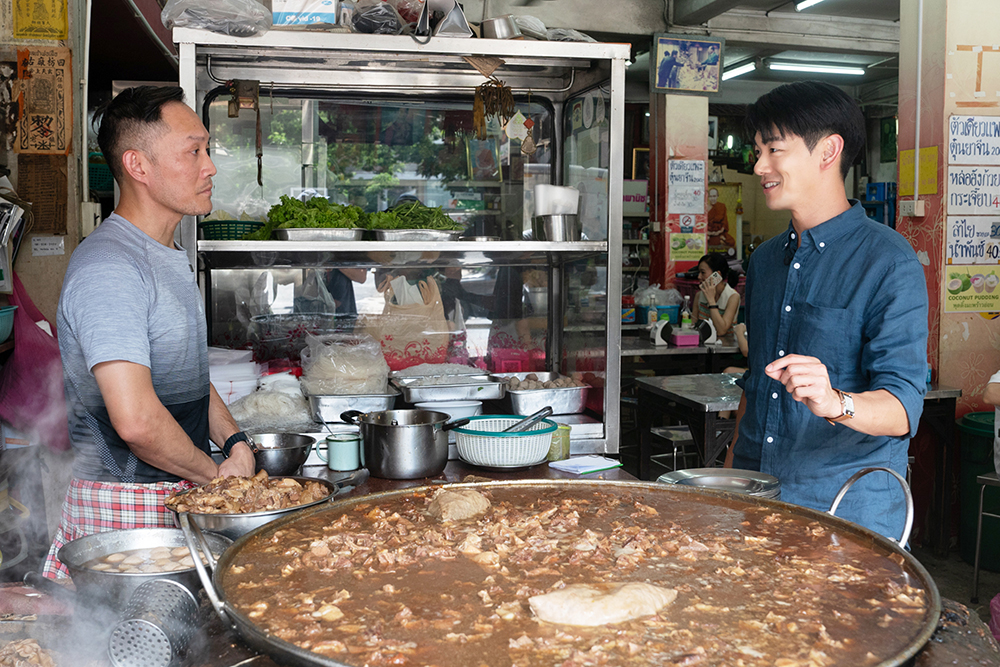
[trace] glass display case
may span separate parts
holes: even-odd
[[[184,219],[180,242],[198,260],[212,345],[254,348],[258,360],[295,355],[271,340],[287,340],[290,331],[363,331],[381,339],[391,366],[423,361],[474,364],[492,372],[551,371],[584,379],[590,386],[585,413],[572,417],[572,452],[618,452],[621,258],[622,147],[625,69],[629,45],[435,38],[424,44],[407,37],[272,31],[260,37],[240,38],[177,28],[181,83],[189,102],[203,117],[212,137],[211,154],[218,170],[213,197],[216,212],[236,218],[258,218],[283,197],[318,197],[371,214],[411,200],[440,209],[461,231],[414,242],[392,234],[358,240],[198,240],[197,220]],[[579,190],[579,240],[556,242],[536,239],[534,191],[537,184],[569,185]],[[503,61],[492,76],[510,87],[516,112],[505,125],[493,117],[478,129],[473,93],[486,79],[475,67],[484,57]],[[418,322],[417,333],[400,322]]]

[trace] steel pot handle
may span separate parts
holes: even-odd
[[[448,422],[442,425],[441,430],[446,431],[463,426],[471,422],[470,418],[464,418],[454,421]]]
[[[862,477],[872,472],[883,471],[892,475],[900,484],[903,490],[906,502],[906,514],[905,523],[902,535],[897,543],[904,549],[910,535],[914,518],[914,507],[911,493],[905,478],[892,469],[883,467],[870,467],[858,471],[847,480],[838,492],[831,505],[828,514],[835,517],[835,512],[841,501],[849,489]]]
[[[220,599],[200,556],[204,553],[214,573],[217,563],[205,538],[200,528],[195,521],[191,520],[187,512],[180,512],[179,517],[179,522],[193,560],[199,578],[213,607],[225,626],[226,625],[235,628],[235,624],[230,620],[225,610],[225,605]]]
[[[356,419],[366,414],[362,412],[357,410],[351,410],[343,412],[340,416],[341,420],[349,424],[359,425],[359,423]]]

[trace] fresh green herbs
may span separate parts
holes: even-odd
[[[244,237],[248,240],[269,240],[275,228],[358,228],[392,230],[408,229],[461,230],[464,226],[452,220],[438,207],[429,207],[415,201],[403,203],[385,212],[365,213],[357,206],[336,204],[323,197],[315,197],[305,202],[286,196],[281,196],[280,203],[270,208],[267,221],[261,229]]]

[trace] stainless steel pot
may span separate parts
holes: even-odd
[[[448,439],[446,431],[468,423],[468,418],[449,422],[450,417],[447,413],[425,410],[391,410],[364,413],[353,411],[344,412],[341,416],[342,420],[359,426],[363,441],[364,464],[373,477],[388,479],[415,479],[435,476],[443,472],[448,460]]]
[[[117,573],[93,570],[83,566],[89,561],[118,552],[159,547],[177,548],[188,545],[181,530],[168,528],[140,528],[124,530],[117,530],[89,535],[69,542],[59,550],[58,557],[70,572],[78,597],[91,603],[102,603],[116,610],[123,608],[136,588],[148,581],[164,578],[180,583],[197,596],[202,587],[194,567],[174,572],[149,573]],[[206,532],[205,536],[211,550],[218,556],[233,542],[230,538]]]

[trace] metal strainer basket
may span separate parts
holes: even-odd
[[[114,667],[166,667],[172,663],[175,656],[186,648],[195,631],[198,605],[194,595],[184,586],[169,579],[156,579],[140,585],[131,596],[119,622],[112,631],[109,642],[109,657]]]
[[[502,432],[507,428],[523,420],[521,416],[491,416],[471,417],[468,425],[454,429],[459,456],[468,463],[489,467],[519,467],[537,464],[546,459],[557,424],[549,420],[543,420],[520,432]]]

